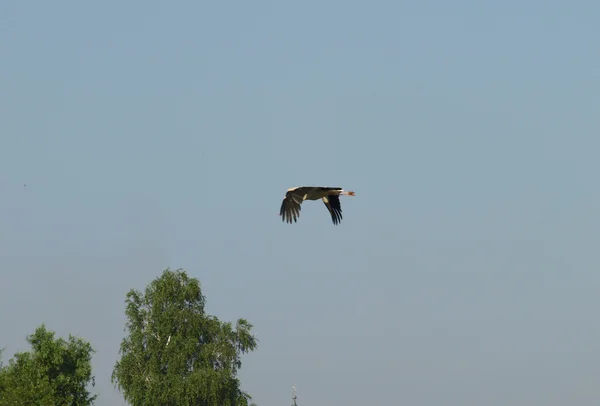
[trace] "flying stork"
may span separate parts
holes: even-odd
[[[304,200],[317,200],[322,199],[331,216],[334,225],[338,225],[342,219],[342,212],[339,195],[355,196],[355,192],[351,191],[346,191],[338,187],[328,187],[304,186],[302,187],[296,187],[288,189],[281,206],[280,211],[280,216],[282,216],[282,221],[286,221],[289,223],[296,222],[300,215],[301,205]]]

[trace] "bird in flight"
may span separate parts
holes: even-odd
[[[337,187],[326,187],[304,186],[302,187],[295,187],[287,190],[280,209],[280,216],[282,216],[282,221],[286,221],[289,223],[296,222],[300,215],[301,205],[304,200],[317,200],[322,199],[331,216],[334,225],[339,224],[342,219],[342,212],[339,195],[355,196],[355,192],[351,191],[345,191],[341,188]]]

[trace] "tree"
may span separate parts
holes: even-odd
[[[4,367],[3,362],[3,356],[4,348],[0,349],[0,405],[2,405],[2,401],[5,395],[6,388],[5,388],[3,376],[2,371]]]
[[[257,340],[251,333],[252,325],[244,319],[239,319],[235,327],[205,313],[205,298],[202,294],[199,280],[188,277],[184,270],[172,271],[168,268],[147,287],[144,294],[131,289],[126,296],[126,336],[122,341],[120,350],[121,358],[114,366],[112,380],[124,396],[125,400],[134,406],[149,405],[247,406],[252,397],[240,389],[240,383],[236,376],[241,364],[241,355],[257,348]]]
[[[61,338],[54,340],[54,332],[48,331],[43,323],[27,340],[33,349],[29,352],[17,353],[7,366],[0,368],[0,406],[32,404],[33,405],[82,406],[93,405],[97,395],[91,396],[86,386],[93,380],[91,362],[91,357],[94,350],[88,342],[70,335],[68,342]]]

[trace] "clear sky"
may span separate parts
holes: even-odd
[[[167,267],[182,268],[201,281],[210,313],[230,322],[242,316],[254,324],[260,348],[243,359],[242,384],[260,406],[290,405],[292,384],[297,384],[299,406],[389,404],[468,406],[599,404],[600,352],[600,222],[599,213],[600,135],[600,3],[591,1],[294,1],[210,2],[190,1],[4,1],[0,3],[0,340],[5,362],[16,352],[29,349],[24,338],[42,323],[65,338],[69,333],[88,339],[97,350],[93,363],[99,406],[124,404],[109,380],[124,330],[124,299],[129,288],[143,289]],[[339,186],[356,192],[356,197],[342,197],[344,220],[336,228],[321,201],[305,203],[298,224],[283,224],[277,213],[286,189],[298,185]]]

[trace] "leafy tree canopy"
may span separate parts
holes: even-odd
[[[17,353],[7,366],[3,366],[0,370],[0,406],[17,405],[49,405],[66,406],[93,405],[97,395],[91,396],[86,386],[95,379],[92,375],[91,358],[94,351],[89,343],[81,339],[70,336],[68,341],[61,338],[55,340],[54,332],[48,331],[43,323],[33,334],[26,338],[33,350],[27,352]]]
[[[251,333],[252,324],[240,318],[235,326],[205,313],[205,300],[198,280],[187,276],[183,270],[172,271],[167,268],[161,276],[153,281],[146,289],[144,294],[132,289],[126,296],[126,336],[122,341],[120,351],[121,357],[114,366],[112,380],[122,393],[126,401],[133,405],[157,405],[246,406],[252,398],[240,389],[240,383],[236,376],[241,364],[241,355],[257,348],[257,340]]]

